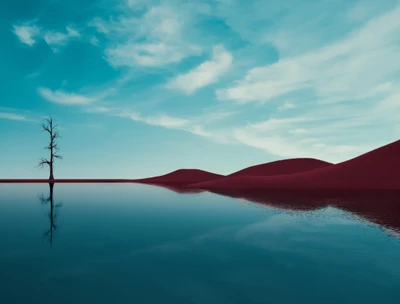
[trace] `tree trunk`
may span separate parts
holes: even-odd
[[[53,129],[51,129],[50,135],[50,174],[49,179],[52,180],[54,179],[53,172],[53,160],[54,162],[53,157]],[[52,128],[52,122],[51,124],[51,128]]]
[[[50,164],[50,174],[49,179],[52,180],[54,179],[53,172],[53,166],[54,165]]]

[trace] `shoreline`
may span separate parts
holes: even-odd
[[[46,179],[0,179],[0,183],[133,183],[134,181],[135,180],[127,179],[56,179],[52,180]]]

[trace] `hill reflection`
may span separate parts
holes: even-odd
[[[252,202],[282,209],[302,211],[310,211],[331,206],[349,212],[370,222],[392,230],[400,234],[400,191],[396,190],[345,190],[341,191],[333,190],[291,190],[243,189],[223,189],[203,191],[196,189],[192,189],[185,187],[157,184],[151,185],[162,187],[182,194],[187,193],[193,193],[208,192],[229,197],[243,199]]]

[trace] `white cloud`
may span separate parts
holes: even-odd
[[[188,125],[190,121],[186,119],[174,117],[168,115],[162,114],[155,116],[143,116],[136,112],[123,112],[117,116],[126,117],[127,117],[135,121],[142,122],[143,122],[150,125],[160,126],[168,128],[177,129],[181,129],[187,126],[189,126]]]
[[[356,156],[383,145],[387,141],[383,138],[376,139],[374,136],[378,130],[372,126],[372,130],[365,131],[370,126],[362,124],[370,122],[368,117],[359,117],[355,113],[353,118],[350,117],[343,119],[337,116],[329,116],[330,112],[325,112],[325,116],[321,115],[315,115],[318,111],[310,111],[307,115],[291,118],[271,118],[265,121],[235,128],[233,132],[236,139],[240,142],[249,146],[263,150],[273,155],[284,158],[310,157],[332,162],[340,162]],[[354,137],[358,140],[363,144],[355,143]]]
[[[143,121],[148,124],[153,125],[161,126],[169,128],[181,128],[187,126],[187,125],[189,121],[185,119],[173,117],[166,115],[157,115],[159,116],[147,117],[143,118],[142,122]]]
[[[215,113],[208,116],[203,115],[187,118],[176,117],[165,114],[151,115],[143,115],[137,112],[128,110],[114,109],[114,111],[108,108],[103,112],[109,115],[129,118],[135,121],[144,123],[149,125],[158,126],[170,129],[182,130],[202,137],[205,137],[211,140],[222,143],[232,143],[227,133],[219,131],[210,131],[205,129],[205,125],[209,124],[223,118],[233,115],[233,113]],[[95,112],[97,109],[91,109],[91,112]],[[100,108],[98,112],[102,112]]]
[[[302,128],[297,128],[293,130],[289,130],[289,133],[294,134],[303,134],[308,132],[306,129]]]
[[[44,38],[45,42],[49,45],[56,44],[58,45],[63,43],[68,39],[68,35],[63,33],[57,32],[47,32],[44,34]]]
[[[109,63],[114,66],[129,66],[133,67],[135,66],[156,67],[178,62],[185,58],[187,53],[198,53],[199,49],[194,46],[188,46],[181,48],[183,49],[178,48],[172,44],[162,42],[148,43],[139,43],[134,42],[120,45],[114,48],[110,48],[106,50],[106,56]]]
[[[147,6],[150,1],[148,0],[127,0],[126,3],[129,8],[136,10],[144,9]]]
[[[227,88],[217,90],[216,97],[222,100],[231,100],[248,107],[246,103],[255,102],[258,109],[276,107],[276,111],[267,112],[268,119],[244,126],[239,126],[234,129],[234,136],[239,142],[265,151],[281,158],[304,157],[314,157],[333,162],[343,161],[397,139],[398,121],[400,106],[400,74],[398,68],[400,61],[398,54],[400,50],[400,6],[369,21],[340,40],[315,49],[310,46],[308,50],[301,46],[302,53],[292,56],[293,52],[280,52],[280,59],[273,64],[254,68],[248,71],[244,77]],[[286,38],[291,44],[291,36],[287,34]],[[266,107],[264,102],[270,102]],[[297,41],[303,37],[296,37]]]
[[[11,120],[21,121],[26,120],[26,117],[22,115],[10,113],[6,113],[0,112],[0,119],[4,119]]]
[[[74,29],[69,26],[66,27],[66,28],[68,36],[71,37],[80,37],[81,35],[78,31]]]
[[[121,17],[115,21],[111,20],[107,22],[98,18],[93,20],[89,25],[96,27],[98,32],[106,35],[109,40],[109,45],[105,51],[106,58],[111,65],[116,67],[121,66],[130,66],[128,67],[141,66],[150,67],[163,66],[180,61],[190,55],[197,55],[201,53],[201,48],[183,37],[185,17],[180,11],[165,5],[151,7],[142,17],[137,17],[137,13],[132,17]]]
[[[292,109],[296,108],[295,104],[294,104],[290,102],[285,102],[280,106],[278,107],[278,111],[282,111],[288,109]]]
[[[255,133],[251,130],[241,129],[237,129],[234,133],[235,138],[240,142],[253,147],[264,150],[276,156],[283,158],[315,158],[327,161],[336,162],[343,161],[367,151],[359,147],[348,145],[328,145],[324,143],[320,143],[318,139],[314,138],[307,138],[303,140],[294,140],[289,137],[282,137],[278,135],[264,135]]]
[[[395,77],[400,62],[398,37],[400,33],[400,6],[390,12],[371,20],[358,30],[354,31],[344,39],[331,44],[295,57],[283,57],[277,62],[271,65],[251,69],[244,78],[231,87],[217,91],[217,98],[225,100],[232,100],[243,103],[253,101],[269,101],[275,98],[284,96],[291,93],[298,93],[298,99],[307,98],[318,98],[321,103],[332,102],[341,102],[351,100],[360,100],[370,97],[384,97],[384,91],[377,92],[375,86],[380,85]],[[394,89],[400,91],[399,85]],[[390,94],[394,91],[387,91],[386,94]],[[395,82],[399,82],[398,75]]]
[[[13,25],[13,31],[17,36],[20,40],[22,42],[30,46],[34,45],[38,39],[42,39],[51,47],[54,52],[56,52],[59,50],[54,46],[61,46],[66,44],[68,40],[74,37],[81,37],[80,33],[76,30],[69,26],[66,27],[66,32],[57,32],[46,30],[40,29],[38,26],[30,24],[33,22],[22,25]]]
[[[40,30],[37,26],[33,25],[13,25],[13,33],[18,37],[21,42],[30,46],[32,46],[35,44],[37,36],[40,34]]]
[[[211,84],[219,80],[222,75],[228,71],[232,63],[232,56],[221,44],[213,48],[212,57],[209,61],[206,61],[197,67],[185,74],[179,75],[173,79],[167,84],[167,88],[181,90],[186,93],[190,94],[201,88]]]
[[[85,112],[94,113],[109,113],[113,111],[113,109],[106,107],[92,107],[85,109]]]
[[[92,36],[90,39],[90,43],[93,45],[98,46],[99,44],[99,40],[96,36]]]
[[[39,88],[38,91],[41,96],[49,101],[61,104],[72,105],[85,105],[90,103],[96,100],[96,98],[92,98],[85,96],[72,93],[69,93],[61,91],[53,91],[47,88]]]
[[[183,118],[165,114],[126,112],[105,107],[93,107],[86,111],[123,116],[139,122],[171,129],[178,129],[212,139],[234,139],[238,142],[263,150],[280,157],[314,157],[337,162],[364,152],[376,144],[387,140],[378,134],[386,133],[376,129],[365,131],[381,122],[390,131],[400,106],[398,100],[400,89],[397,68],[400,63],[398,40],[400,33],[399,8],[367,23],[359,30],[352,32],[341,40],[327,43],[329,38],[317,42],[302,38],[314,35],[312,31],[305,32],[303,25],[295,28],[283,18],[279,24],[284,29],[270,40],[277,49],[279,61],[273,64],[254,68],[254,62],[258,62],[260,53],[254,52],[254,58],[243,59],[243,54],[251,54],[252,45],[243,53],[231,39],[224,45],[234,45],[229,52],[221,45],[214,48],[212,57],[195,68],[170,80],[166,86],[190,94],[201,88],[216,82],[227,72],[233,77],[244,68],[248,70],[243,78],[227,87],[217,90],[216,95],[219,99],[232,100],[238,103],[218,103],[226,108],[217,115],[211,111],[204,115]],[[91,23],[98,31],[91,44],[98,45],[98,36],[106,44],[105,58],[113,67],[160,67],[179,62],[189,56],[195,56],[219,42],[209,37],[201,39],[188,30],[195,23],[183,8],[168,1],[152,7],[144,0],[127,0],[124,9],[119,16],[110,16],[108,20],[94,19]],[[100,100],[99,95],[95,98],[46,89],[40,94],[51,101],[68,104],[86,104],[94,100]],[[268,38],[264,28],[259,28],[257,36],[250,32],[253,25],[242,31],[231,20],[226,20],[223,14],[218,16],[247,43],[256,45],[260,37]],[[211,122],[223,119],[235,106],[244,110],[231,126],[226,125],[218,129],[211,129]],[[78,36],[73,30],[65,33],[56,33],[47,37],[48,43],[63,44],[67,35]],[[310,18],[313,28],[318,28],[318,35],[327,30],[327,38],[332,32],[328,29],[323,29],[321,18]],[[257,10],[254,29],[260,24],[271,11]],[[244,126],[239,125],[263,114],[265,120]],[[235,16],[244,15],[239,4]],[[305,16],[309,17],[307,8],[307,15],[302,10],[298,22]],[[304,41],[302,45],[296,48],[293,42]],[[256,102],[256,108],[245,103]],[[138,69],[128,69],[133,75]],[[283,11],[279,9],[272,14],[279,14]],[[256,6],[248,4],[252,11]],[[262,61],[269,55],[263,54]],[[291,8],[291,18],[295,17]],[[235,65],[231,64],[234,55]],[[216,120],[208,119],[214,115]],[[128,101],[122,97],[121,102]]]
[[[66,29],[66,33],[61,32],[45,31],[43,35],[43,38],[47,44],[51,47],[54,52],[55,52],[59,51],[57,47],[66,45],[68,41],[72,38],[81,37],[80,33],[76,30],[72,29],[71,27],[67,26]]]

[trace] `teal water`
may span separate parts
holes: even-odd
[[[345,211],[329,207],[313,211],[289,211],[209,193],[191,194],[179,194],[159,187],[125,184],[54,184],[51,209],[49,184],[0,184],[0,304],[25,303],[198,303],[378,303],[391,304],[400,303],[400,238],[396,233]]]

